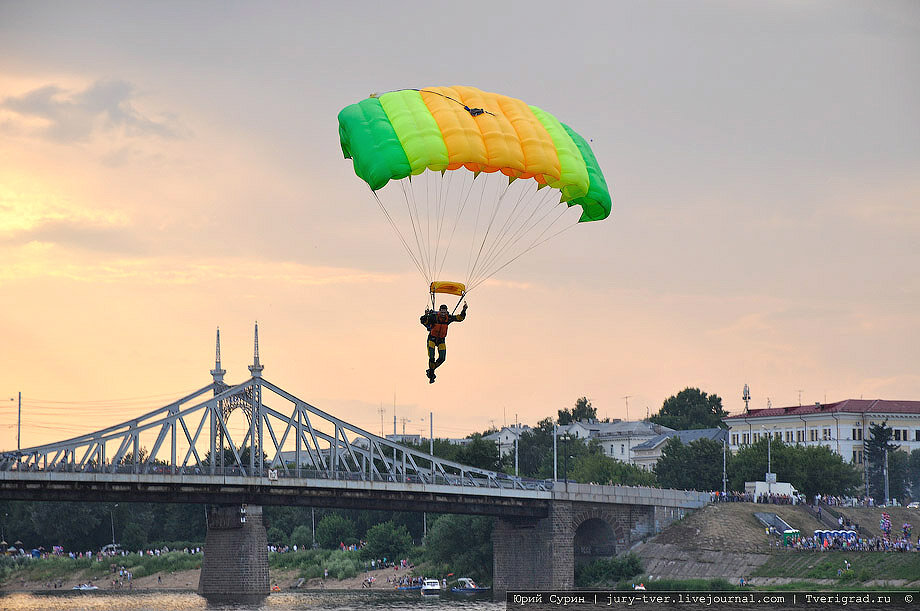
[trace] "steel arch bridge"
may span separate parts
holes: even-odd
[[[528,515],[544,515],[554,482],[515,477],[446,460],[373,434],[313,406],[262,377],[256,325],[252,377],[240,384],[227,386],[221,366],[219,330],[213,382],[171,403],[116,425],[58,442],[0,453],[0,498],[80,500],[131,500],[161,502],[296,504],[394,509]],[[245,429],[230,427],[230,416],[238,411],[245,415]]]
[[[0,471],[105,473],[122,474],[222,475],[249,477],[283,478],[287,477],[423,483],[465,487],[545,489],[549,482],[526,480],[441,459],[363,430],[317,408],[258,375],[234,387],[215,382],[161,408],[104,429],[62,441],[0,454]],[[237,444],[228,426],[229,415],[235,410],[243,410],[249,427]],[[267,401],[269,392],[283,406]],[[196,402],[210,392],[214,396]],[[149,452],[145,440],[151,442]]]

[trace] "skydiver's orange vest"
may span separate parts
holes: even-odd
[[[435,323],[431,328],[429,332],[430,335],[437,338],[445,338],[448,331],[448,325],[450,321],[450,315],[446,312],[442,313],[439,309],[435,316]]]

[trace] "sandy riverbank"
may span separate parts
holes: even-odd
[[[197,591],[200,574],[200,569],[156,574],[134,579],[130,589],[135,590],[176,590]],[[341,590],[362,588],[362,584],[367,576],[376,577],[376,582],[372,585],[372,589],[391,589],[391,585],[387,583],[387,578],[393,579],[394,575],[401,577],[407,574],[406,570],[381,569],[360,574],[356,577],[339,580],[331,579],[327,580],[317,579],[307,580],[301,585],[301,589],[332,589]],[[44,591],[55,588],[53,584],[40,581],[27,581],[13,578],[0,586],[0,591]],[[288,590],[295,586],[299,580],[297,570],[270,570],[270,584],[284,590]],[[89,580],[80,572],[60,581],[60,589],[68,590]],[[97,579],[91,582],[101,590],[127,590],[127,586],[113,587],[111,579]]]

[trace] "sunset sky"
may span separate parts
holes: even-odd
[[[587,395],[602,417],[625,418],[638,419],[687,386],[721,396],[726,410],[740,411],[743,384],[750,384],[753,408],[861,398],[920,400],[920,2],[898,2],[347,2],[0,2],[0,450],[16,447],[16,394],[22,391],[23,448],[83,433],[129,419],[209,383],[218,325],[228,382],[247,380],[256,319],[265,378],[322,409],[379,434],[382,405],[387,432],[392,432],[394,403],[409,432],[427,432],[432,411],[436,436],[459,437],[516,419],[530,425]],[[448,361],[433,386],[426,381],[425,331],[419,324],[428,289],[339,146],[337,112],[374,92],[435,85],[469,85],[510,95],[546,109],[589,139],[613,194],[613,214],[605,221],[580,225],[524,256],[471,294],[468,320],[450,329]]]

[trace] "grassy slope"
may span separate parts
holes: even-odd
[[[779,577],[797,579],[837,579],[837,568],[843,568],[845,559],[851,563],[851,571],[842,576],[841,584],[851,584],[873,580],[920,580],[920,553],[874,552],[807,552],[772,548],[763,526],[754,516],[755,512],[775,513],[792,526],[807,534],[824,527],[814,519],[804,507],[787,505],[764,505],[748,503],[724,503],[704,507],[672,525],[653,538],[652,542],[674,545],[683,550],[709,550],[768,554],[770,559],[752,574],[758,577]],[[843,512],[868,528],[871,522],[877,532],[882,509],[843,509]],[[909,517],[913,515],[914,533],[920,526],[920,511],[897,509],[890,511],[893,525],[897,528]]]

